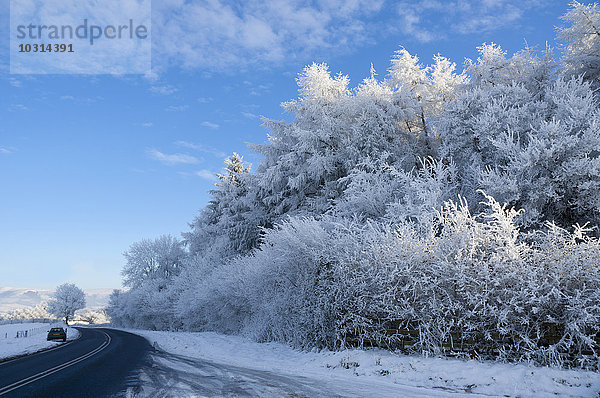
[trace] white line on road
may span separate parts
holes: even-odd
[[[3,395],[14,390],[36,381],[48,376],[82,361],[98,353],[107,347],[111,341],[111,337],[105,332],[103,332],[107,338],[100,346],[93,350],[83,355],[65,363],[26,378],[16,382],[4,387],[0,388],[0,395]]]
[[[23,355],[21,355],[13,359],[8,360],[6,361],[0,362],[0,366],[22,359],[26,357],[29,358],[36,355],[41,354],[65,347],[72,343],[80,338],[81,334],[78,334],[80,335],[76,338],[66,343],[59,344],[58,346],[47,349],[42,349],[38,351],[31,353]]]

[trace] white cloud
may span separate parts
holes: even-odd
[[[165,108],[166,111],[173,112],[179,112],[187,110],[189,107],[189,105],[182,105],[174,106],[176,105],[172,105]]]
[[[11,154],[12,152],[12,151],[4,147],[0,147],[0,154]]]
[[[22,86],[22,82],[19,80],[15,78],[9,78],[8,80],[11,86],[16,87],[20,87]]]
[[[196,100],[200,103],[208,103],[213,101],[213,98],[209,97],[200,97]]]
[[[315,53],[342,52],[356,48],[357,44],[371,42],[377,29],[374,23],[368,19],[383,9],[383,0],[317,0],[313,2],[304,2],[283,0],[238,2],[234,5],[224,0],[216,0],[204,2],[186,2],[179,0],[153,2],[153,25],[154,59],[161,63],[158,67],[163,69],[175,64],[184,68],[200,68],[211,71],[234,70],[251,66],[267,67],[276,64],[281,64],[294,59],[313,59]]]
[[[72,95],[63,95],[58,98],[63,101],[72,101],[78,103],[82,103],[89,104],[94,103],[100,101],[102,101],[104,98],[100,96],[92,97],[76,97]]]
[[[197,1],[161,0],[152,3],[152,45],[154,70],[146,72],[145,76],[152,83],[151,92],[162,95],[172,95],[178,88],[160,83],[161,72],[171,67],[194,69],[206,74],[255,68],[267,68],[288,63],[309,62],[318,57],[354,51],[362,45],[373,43],[383,34],[401,32],[422,42],[426,42],[459,34],[477,33],[501,28],[519,22],[527,11],[548,6],[551,1],[483,0],[479,1],[457,0],[407,0],[386,3],[382,0],[316,0],[309,2],[282,0],[252,0],[234,3],[224,0]],[[117,19],[119,7],[110,7],[102,16],[107,20]],[[54,0],[43,8],[50,17],[57,14],[55,3],[60,4],[59,0]],[[81,19],[77,12],[72,11],[75,23]],[[260,87],[252,89],[251,94],[260,94]],[[198,102],[208,102],[213,99],[200,97]],[[60,6],[60,12],[67,14],[65,6]],[[131,49],[122,48],[122,56]],[[85,12],[86,8],[70,7]]]
[[[160,76],[157,72],[158,71],[151,69],[153,70],[149,70],[144,74],[144,78],[145,78],[151,82],[155,82],[159,80]]]
[[[159,86],[154,86],[150,87],[150,91],[157,94],[164,95],[169,95],[173,94],[179,90],[175,87],[171,85],[161,85]]]
[[[201,169],[203,170],[196,171],[195,174],[197,176],[210,181],[217,181],[218,179],[215,173],[211,171],[206,169]]]
[[[151,31],[142,39],[129,40],[123,39],[109,40],[102,34],[92,44],[90,31],[86,31],[85,38],[72,38],[74,52],[54,53],[49,57],[33,57],[15,50],[16,45],[11,47],[11,73],[30,74],[64,73],[75,74],[94,74],[105,73],[119,75],[130,73],[145,74],[151,69]],[[151,27],[151,0],[104,0],[100,2],[95,0],[67,0],[23,1],[11,2],[10,13],[11,32],[16,31],[16,25],[31,23],[40,26],[61,26],[68,25],[74,27],[80,26],[84,20],[88,20],[89,26],[94,25],[100,28],[124,24],[130,20],[137,26]],[[39,40],[44,41],[53,30],[47,29]],[[20,41],[11,35],[11,41]]]
[[[406,34],[413,37],[421,42],[428,42],[432,41],[436,38],[435,34],[427,30],[422,26],[418,25],[421,21],[421,17],[413,10],[409,9],[401,9],[399,13],[401,20],[401,30]]]
[[[547,5],[548,4],[537,0],[524,1],[510,0],[491,0],[473,1],[457,0],[447,1],[425,0],[417,1],[403,1],[396,6],[400,19],[399,30],[421,42],[428,42],[445,38],[451,34],[473,34],[482,33],[504,28],[509,25],[514,25],[522,18],[526,11]]]
[[[185,164],[195,164],[199,163],[199,159],[195,157],[190,155],[177,153],[175,154],[166,154],[159,151],[155,149],[148,149],[147,153],[150,157],[166,165]]]
[[[149,122],[144,122],[146,123],[142,123],[141,126],[144,127],[148,128],[153,126],[153,123]]]
[[[259,116],[253,113],[247,112],[242,112],[242,115],[247,118],[251,119],[255,119]]]
[[[196,144],[185,141],[178,141],[174,143],[176,145],[196,150],[200,152],[209,154],[219,158],[224,158],[227,156],[224,152],[212,147],[200,144]]]
[[[202,121],[204,122],[200,123],[202,126],[214,129],[218,129],[220,126],[217,124],[210,122],[206,121]]]
[[[11,112],[18,111],[26,111],[30,109],[26,106],[22,104],[14,104],[10,106],[9,111],[13,111]]]
[[[270,89],[271,85],[269,84],[261,84],[255,85],[252,83],[248,81],[244,81],[244,85],[245,84],[250,87],[249,88],[249,94],[252,95],[257,96],[270,92]]]

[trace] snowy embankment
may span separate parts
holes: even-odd
[[[378,392],[378,396],[393,396],[399,392],[389,388],[395,385],[401,390],[413,387],[417,396],[419,390],[429,391],[434,395],[449,393],[479,394],[491,396],[548,397],[552,396],[575,397],[597,396],[600,389],[600,374],[595,372],[529,366],[524,364],[508,364],[467,360],[395,355],[387,351],[378,349],[368,350],[355,349],[337,352],[325,351],[302,352],[278,343],[257,343],[242,337],[207,333],[164,332],[136,330],[127,330],[147,338],[152,345],[173,354],[182,355],[228,365],[272,372],[277,374],[299,376],[317,379],[329,388],[339,387],[338,391],[352,392],[352,388],[361,388],[353,394]],[[389,390],[391,394],[379,394]]]
[[[6,359],[54,347],[62,343],[62,341],[46,341],[48,330],[52,327],[64,327],[64,324],[33,323],[21,323],[17,324],[10,324],[0,325],[0,361]],[[67,341],[73,340],[79,337],[79,332],[75,329],[69,327],[67,330]],[[27,331],[27,337],[24,336]]]

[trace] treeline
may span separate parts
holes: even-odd
[[[292,122],[265,120],[269,140],[251,148],[264,157],[253,174],[237,153],[229,158],[209,201],[180,241],[170,236],[134,243],[125,254],[124,283],[131,290],[113,293],[108,311],[114,323],[132,327],[172,330],[208,330],[249,335],[259,341],[281,341],[300,347],[342,348],[350,342],[368,341],[394,348],[394,337],[383,330],[391,324],[414,327],[420,334],[409,350],[432,353],[446,353],[447,342],[458,334],[473,342],[475,349],[502,341],[495,351],[500,359],[530,359],[542,364],[598,366],[598,347],[594,339],[600,328],[600,247],[596,226],[600,224],[600,32],[600,7],[574,2],[564,17],[567,26],[559,30],[561,56],[557,59],[550,48],[538,52],[527,48],[509,57],[495,44],[480,46],[478,60],[469,61],[460,74],[448,59],[437,55],[428,67],[404,49],[396,52],[386,76],[379,80],[374,70],[356,87],[350,89],[348,76],[332,76],[324,63],[307,66],[298,78],[299,98],[282,105],[294,117]],[[549,324],[561,333],[559,340],[548,343]]]
[[[15,320],[42,319],[54,318],[48,310],[48,302],[43,302],[35,306],[12,310],[12,311],[0,313],[0,321]]]

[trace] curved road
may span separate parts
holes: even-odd
[[[43,352],[0,363],[0,398],[17,397],[55,398],[60,397],[114,397],[177,398],[199,396],[207,397],[314,398],[342,398],[371,396],[376,391],[375,395],[399,397],[455,397],[468,395],[463,391],[441,391],[421,387],[405,386],[385,381],[374,384],[370,380],[323,378],[315,378],[266,370],[239,367],[232,363],[217,363],[203,359],[174,354],[151,346],[144,337],[118,330],[99,328],[78,328],[81,334],[80,338]]]
[[[138,372],[148,358],[148,354],[152,349],[147,340],[140,336],[118,330],[97,328],[97,329],[79,328],[80,338],[49,350],[2,363],[0,363],[0,397],[115,397],[135,394],[139,389]]]

